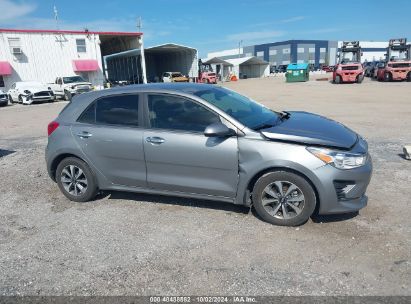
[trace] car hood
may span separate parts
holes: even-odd
[[[74,83],[70,83],[66,85],[70,86],[74,86],[85,85],[91,86],[91,83],[87,82],[76,82]]]
[[[28,87],[23,87],[19,88],[19,91],[23,93],[26,90],[30,91],[32,93],[36,93],[45,91],[49,91],[49,88],[46,86],[26,86]]]
[[[322,116],[310,113],[304,112],[291,111],[288,119],[284,119],[278,124],[270,128],[261,130],[261,132],[267,139],[299,143],[309,145],[315,145],[332,147],[344,149],[349,149],[353,147],[358,140],[358,136],[356,133],[340,123]]]

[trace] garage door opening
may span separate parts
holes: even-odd
[[[100,36],[101,46],[101,51],[103,58],[103,65],[106,78],[109,82],[116,84],[144,83],[144,64],[142,64],[141,47],[142,49],[142,38],[140,33],[130,33],[130,35],[121,36],[115,35],[108,35]]]
[[[228,59],[226,61],[233,65],[233,73],[241,79],[254,78],[259,78],[269,76],[269,63],[257,57],[244,57],[242,58]]]
[[[179,72],[188,77],[193,81],[198,77],[198,66],[197,51],[196,49],[180,45],[168,43],[162,45],[146,48],[144,51],[147,70],[147,78],[148,82],[160,82],[163,74],[166,72]]]

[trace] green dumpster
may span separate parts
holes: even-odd
[[[309,80],[309,65],[305,63],[301,63],[297,64],[296,63],[292,63],[287,66],[287,69],[285,77],[286,77],[286,82],[304,82]]]

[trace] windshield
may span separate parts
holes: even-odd
[[[63,77],[63,80],[65,84],[70,83],[81,82],[85,82],[85,81],[82,77],[78,76],[74,76],[70,77]]]
[[[223,111],[250,129],[258,129],[262,126],[268,126],[276,124],[280,118],[279,114],[255,102],[248,98],[233,91],[222,88],[214,88],[212,89],[208,89],[201,91],[194,92],[195,95],[205,100]]]

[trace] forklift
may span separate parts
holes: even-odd
[[[386,60],[384,66],[377,71],[377,80],[382,81],[390,82],[391,81],[401,81],[406,80],[411,83],[411,45],[407,45],[407,38],[401,38],[399,39],[390,39],[388,49],[387,47]]]
[[[358,41],[344,41],[342,45],[341,49],[338,55],[339,61],[334,70],[333,75],[333,82],[337,84],[344,83],[362,83],[364,76],[364,71],[363,67],[361,63],[361,58],[362,54],[360,45]]]

